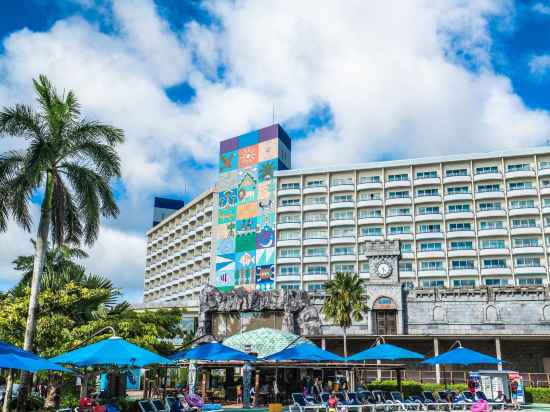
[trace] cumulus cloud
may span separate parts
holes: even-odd
[[[529,62],[529,69],[532,75],[538,77],[546,75],[550,68],[550,54],[542,54],[540,55],[536,55],[531,58]]]
[[[540,13],[544,15],[550,15],[550,5],[546,3],[540,2],[537,3],[532,6],[532,10],[538,13]]]
[[[151,195],[157,193],[201,192],[214,182],[219,140],[270,124],[274,104],[278,120],[295,128],[304,128],[322,107],[330,121],[309,129],[305,137],[295,142],[293,159],[295,167],[334,163],[334,147],[338,147],[338,162],[358,162],[390,157],[394,158],[531,146],[544,142],[550,133],[550,118],[547,112],[526,107],[505,76],[497,74],[491,65],[491,23],[514,18],[513,2],[490,0],[467,2],[461,0],[405,2],[395,0],[381,2],[349,1],[344,8],[339,1],[246,1],[207,0],[202,4],[209,17],[208,22],[190,21],[177,33],[160,15],[152,0],[119,0],[106,7],[113,30],[102,33],[100,26],[77,15],[58,21],[45,33],[21,30],[4,39],[4,54],[0,56],[0,105],[17,101],[33,101],[29,79],[44,72],[60,87],[75,89],[88,116],[114,124],[125,129],[128,140],[121,149],[125,195],[121,200],[122,215],[118,221],[106,222],[89,265],[111,275],[129,290],[140,290],[144,263],[144,233],[151,220]],[[165,89],[184,84],[193,89],[193,96],[186,102],[171,101]],[[125,244],[129,245],[118,258],[114,252]],[[0,235],[0,242],[16,235]]]

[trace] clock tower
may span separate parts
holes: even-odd
[[[365,282],[370,310],[369,319],[369,333],[375,335],[392,335],[403,334],[404,330],[403,319],[403,292],[400,281],[399,272],[400,244],[398,240],[386,240],[382,241],[364,242],[364,259],[368,261],[369,279]]]

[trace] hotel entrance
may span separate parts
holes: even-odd
[[[373,307],[373,317],[374,333],[377,335],[397,335],[397,308],[392,299],[388,297],[382,296],[375,300]]]

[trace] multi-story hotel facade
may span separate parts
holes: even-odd
[[[220,142],[220,176],[214,187],[149,230],[144,302],[148,306],[176,305],[198,313],[200,331],[224,337],[238,330],[269,324],[297,330],[335,351],[341,346],[341,332],[318,314],[325,282],[338,272],[357,272],[365,281],[365,295],[371,309],[366,319],[351,328],[352,348],[361,349],[379,334],[427,354],[442,351],[456,339],[469,339],[469,345],[512,361],[511,366],[526,372],[550,372],[550,158],[550,146],[486,153],[448,156],[293,170],[290,162],[291,140],[281,127],[276,125]],[[252,305],[250,296],[263,296],[275,303]],[[295,312],[288,312],[288,299],[292,300]]]

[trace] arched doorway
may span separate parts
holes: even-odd
[[[374,327],[374,333],[377,335],[397,335],[397,308],[392,299],[388,297],[383,296],[376,299],[372,307]]]

